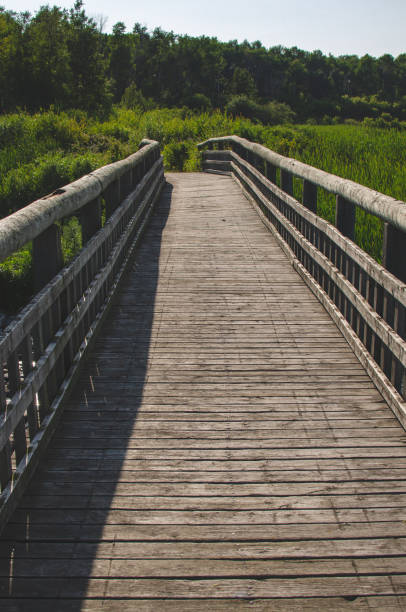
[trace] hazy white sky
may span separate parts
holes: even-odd
[[[168,31],[172,30],[177,34],[203,35],[214,36],[225,42],[232,39],[253,41],[259,40],[267,47],[278,45],[289,47],[294,46],[310,51],[316,49],[335,55],[352,54],[362,55],[366,53],[376,56],[389,53],[395,56],[406,51],[406,0],[204,0],[86,0],[85,7],[87,14],[94,17],[101,14],[109,18],[104,31],[110,31],[113,24],[122,20],[130,31],[136,21],[152,29],[159,26]],[[70,8],[75,0],[48,1],[44,0],[0,0],[6,9],[18,11],[28,10],[33,13],[42,5],[49,4]]]

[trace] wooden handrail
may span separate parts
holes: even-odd
[[[279,155],[261,146],[235,136],[210,139],[198,145],[203,155],[203,169],[212,172],[226,172],[232,175],[257,210],[264,223],[272,232],[295,268],[328,311],[402,424],[406,427],[406,286],[405,282],[406,268],[406,204],[362,186]],[[353,242],[355,215],[355,204],[385,220],[384,262],[386,269]],[[336,194],[336,227],[317,215],[317,187],[321,187]],[[304,179],[302,204],[293,197],[292,175]],[[280,187],[276,183],[276,168],[280,169]],[[396,270],[391,269],[394,263],[399,265]]]
[[[100,168],[85,176],[28,205],[9,216],[0,220],[0,261],[2,261],[29,242],[44,232],[54,223],[68,216],[75,214],[87,204],[95,200],[115,181],[121,179],[125,174],[141,165],[153,151],[159,152],[159,144],[154,141],[143,140],[140,145],[140,150],[124,159]]]
[[[2,255],[6,256],[33,238],[33,256],[41,270],[49,259],[54,263],[40,279],[42,289],[0,335],[0,530],[4,525],[22,494],[58,422],[66,395],[74,381],[80,363],[108,310],[114,294],[152,211],[153,206],[164,184],[163,163],[158,143],[143,140],[141,150],[124,160],[100,169],[1,221]],[[79,212],[84,246],[77,256],[64,268],[58,260],[59,236],[55,221]],[[104,198],[106,206],[106,223],[101,227],[100,197]]]
[[[292,177],[295,176],[303,180],[303,205],[313,212],[317,211],[317,188],[320,187],[336,195],[336,225],[342,234],[354,241],[355,230],[355,205],[384,221],[384,230],[382,256],[383,266],[405,283],[406,281],[406,267],[403,263],[406,255],[406,203],[346,179],[328,173],[293,159],[285,157],[260,145],[236,136],[225,136],[227,137],[212,138],[198,145],[200,150],[207,146],[211,151],[215,145],[219,150],[214,153],[220,157],[226,153],[225,149],[229,148],[235,153],[241,153],[243,158],[253,164],[257,169],[274,183],[276,182],[276,168],[280,169],[282,190],[291,196],[293,188]]]
[[[350,180],[339,177],[291,158],[285,157],[259,144],[251,142],[238,136],[234,135],[209,139],[197,145],[200,150],[213,145],[227,145],[234,150],[235,146],[239,146],[248,152],[292,175],[314,184],[362,208],[369,213],[374,215],[406,233],[406,203],[361,185]]]

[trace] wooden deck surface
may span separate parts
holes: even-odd
[[[135,261],[65,411],[62,423],[41,469],[5,531],[0,544],[0,609],[5,612],[152,611],[406,610],[406,436],[331,320],[298,276],[231,178],[205,174],[168,174],[168,184]]]

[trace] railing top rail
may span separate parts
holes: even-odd
[[[293,175],[317,185],[353,203],[381,219],[406,232],[406,203],[359,184],[353,181],[339,177],[291,158],[285,157],[259,144],[251,142],[238,136],[233,135],[224,137],[212,138],[198,144],[200,150],[209,144],[215,144],[221,142],[228,144],[234,143],[257,155],[266,161]]]
[[[57,190],[53,193],[37,200],[5,218],[0,220],[0,262],[30,241],[37,237],[55,222],[65,217],[73,214],[85,205],[96,198],[115,180],[121,176],[129,169],[138,165],[148,154],[153,149],[159,147],[159,142],[144,139],[140,144],[140,150],[125,159],[104,166]]]

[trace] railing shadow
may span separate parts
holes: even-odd
[[[5,610],[49,610],[80,612],[84,604],[84,598],[103,598],[110,569],[111,550],[117,540],[132,540],[133,527],[128,519],[130,495],[137,495],[137,483],[132,482],[127,453],[140,405],[147,373],[154,319],[156,294],[158,285],[162,235],[170,211],[172,186],[167,183],[157,204],[139,248],[80,376],[77,384],[66,406],[62,421],[43,461],[23,499],[4,531],[0,543],[0,609]],[[142,448],[142,440],[138,440],[137,448]]]

